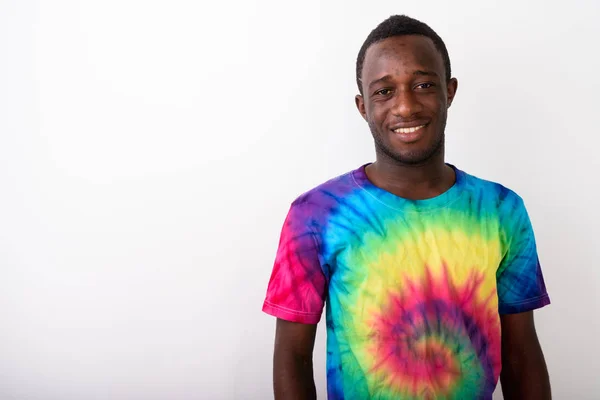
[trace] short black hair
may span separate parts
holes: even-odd
[[[443,41],[437,33],[426,24],[420,21],[404,15],[393,15],[381,23],[368,35],[359,52],[356,63],[356,79],[359,91],[362,95],[361,77],[365,56],[368,48],[372,45],[380,41],[391,37],[409,35],[421,35],[430,38],[442,56],[444,62],[446,78],[449,82],[451,78],[451,67],[448,52]]]

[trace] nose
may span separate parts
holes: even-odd
[[[392,110],[393,114],[402,118],[409,118],[413,116],[422,110],[422,106],[419,102],[414,93],[410,90],[398,90],[395,95],[394,100],[393,108]]]

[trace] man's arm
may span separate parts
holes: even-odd
[[[311,400],[316,399],[316,392],[313,374],[313,368],[312,357],[316,333],[317,324],[305,324],[286,321],[281,319],[277,319],[276,328],[273,375],[275,400]]]
[[[502,349],[502,367],[501,378],[502,390],[505,400],[551,400],[551,392],[548,372],[543,353],[537,335],[534,324],[533,311],[520,313],[501,315]]]

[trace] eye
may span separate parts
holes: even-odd
[[[435,86],[434,84],[429,82],[425,82],[417,85],[416,88],[423,89],[429,89]]]
[[[384,88],[385,89],[381,89],[375,92],[375,95],[379,95],[386,96],[390,95],[393,92],[391,91],[393,90]]]

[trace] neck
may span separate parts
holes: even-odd
[[[431,198],[440,195],[451,187],[455,181],[455,175],[454,170],[445,164],[443,150],[429,159],[421,164],[404,164],[378,152],[376,162],[366,167],[366,174],[373,184],[398,196],[409,199],[416,200]]]

